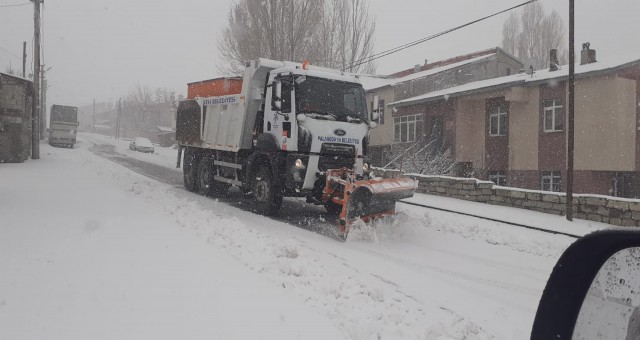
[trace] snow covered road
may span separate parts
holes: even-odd
[[[5,222],[0,230],[0,273],[11,273],[0,278],[0,338],[176,338],[179,333],[185,338],[258,338],[275,338],[430,339],[527,339],[540,295],[557,257],[575,239],[513,227],[475,218],[403,205],[396,221],[378,224],[376,232],[356,231],[345,244],[332,238],[333,225],[321,209],[296,200],[286,200],[280,217],[272,219],[250,213],[240,196],[221,201],[200,196],[181,189],[180,174],[163,154],[129,155],[95,137],[85,136],[78,150],[53,149],[43,145],[43,160],[0,166],[0,214]],[[61,189],[72,198],[73,204],[54,198]],[[27,183],[36,176],[37,188]],[[146,163],[139,157],[156,157]],[[117,163],[113,157],[127,158]]]

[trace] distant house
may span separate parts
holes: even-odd
[[[473,82],[388,103],[387,110],[393,110],[392,118],[397,121],[415,121],[415,132],[409,132],[410,136],[423,134],[427,139],[437,135],[442,136],[443,144],[454,152],[456,164],[454,175],[478,177],[494,181],[497,185],[552,191],[564,191],[566,184],[567,142],[566,121],[568,65],[548,69]],[[575,192],[640,198],[640,56],[612,58],[596,61],[594,50],[582,50],[581,65],[576,65],[575,102]],[[439,121],[437,128],[430,128],[428,122]]]
[[[33,111],[32,103],[34,94],[33,84],[31,80],[10,74],[0,73],[0,162],[22,162],[28,159],[31,152],[32,113]]]
[[[489,49],[430,63],[426,59],[424,65],[416,65],[412,68],[403,70],[382,78],[374,78],[364,77],[363,82],[367,95],[368,106],[372,107],[373,96],[377,94],[380,100],[381,116],[379,126],[370,132],[370,149],[369,153],[373,164],[379,166],[385,165],[392,156],[392,145],[410,144],[422,139],[422,134],[425,130],[416,127],[424,125],[427,130],[442,123],[438,121],[427,121],[419,120],[422,116],[407,117],[395,119],[388,110],[387,104],[419,95],[475,81],[505,76],[516,73],[523,68],[523,63],[499,47]]]

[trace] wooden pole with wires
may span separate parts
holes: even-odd
[[[568,102],[568,122],[567,155],[567,174],[566,197],[566,219],[571,222],[573,218],[573,197],[574,163],[574,119],[575,97],[575,64],[574,31],[575,24],[574,17],[574,0],[569,0],[569,57]]]
[[[31,0],[34,4],[34,50],[33,54],[34,64],[34,73],[33,77],[34,89],[33,99],[32,116],[32,159],[39,159],[40,157],[39,147],[40,127],[40,66],[40,5],[43,0]]]
[[[27,56],[26,51],[26,47],[27,41],[23,42],[23,48],[22,67],[22,77],[25,78],[26,78],[26,60]]]
[[[95,107],[96,103],[95,105],[95,97],[93,100],[93,118],[92,129],[92,133],[95,133],[95,120],[96,116]]]

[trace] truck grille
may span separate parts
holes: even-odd
[[[321,147],[320,155],[332,155],[350,157],[355,158],[355,146],[353,145],[344,144],[328,143],[324,143]]]
[[[319,162],[318,166],[320,171],[325,171],[331,169],[339,169],[344,167],[349,168],[353,168],[355,161],[355,146],[353,145],[330,143],[324,143],[321,147]]]

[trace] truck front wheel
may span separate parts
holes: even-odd
[[[332,215],[339,215],[342,211],[343,208],[342,205],[337,204],[331,201],[329,201],[324,203],[324,207],[327,212]]]
[[[197,181],[198,159],[197,154],[192,150],[186,148],[184,155],[183,168],[183,172],[184,186],[188,191],[195,192],[197,188]]]
[[[278,191],[273,179],[270,170],[265,166],[263,166],[258,169],[254,183],[253,194],[256,209],[258,213],[265,215],[274,215],[280,209],[282,202],[282,195]]]

